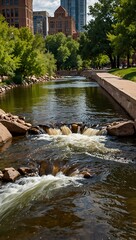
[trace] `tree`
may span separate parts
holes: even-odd
[[[9,28],[8,25],[3,16],[0,15],[0,75],[14,76],[14,72],[19,66],[19,62],[20,64],[19,58],[13,54],[14,52],[15,43],[13,38],[13,34],[14,28]]]
[[[18,33],[17,40],[16,39],[15,45],[14,54],[20,58],[20,64],[18,68],[16,69],[15,73],[15,77],[19,83],[20,82],[24,79],[24,78],[35,75],[36,76],[41,76],[45,75],[48,71],[53,73],[54,72],[49,70],[51,69],[48,67],[50,63],[50,59],[52,59],[52,64],[55,64],[55,60],[53,63],[53,56],[50,56],[49,54],[45,54],[45,43],[43,37],[39,35],[34,36],[30,31],[28,28],[21,28]],[[54,68],[55,70],[55,66],[52,66],[52,70]],[[50,58],[48,59],[47,60],[47,55]]]
[[[82,65],[82,60],[80,55],[79,54],[79,43],[70,37],[68,38],[67,39],[66,46],[69,50],[70,54],[65,63],[65,68],[68,69],[80,69]]]
[[[45,64],[47,72],[50,77],[53,76],[54,72],[55,74],[56,68],[56,61],[53,55],[54,54],[48,53],[45,55]]]
[[[57,67],[58,70],[63,69],[67,69],[80,68],[82,64],[82,62],[81,58],[79,54],[79,43],[70,37],[66,37],[63,33],[58,33],[56,34],[47,36],[47,37],[45,40],[45,44],[47,51],[52,53],[56,59]]]
[[[91,59],[92,58],[99,56],[99,54],[107,55],[109,57],[111,64],[112,67],[115,67],[115,60],[114,62],[115,57],[114,55],[113,48],[110,41],[107,36],[107,34],[113,31],[113,27],[112,26],[115,20],[114,17],[114,10],[118,0],[98,0],[94,5],[89,7],[90,14],[92,18],[86,28],[87,39],[89,47],[88,55]]]
[[[67,46],[65,44],[64,46],[62,45],[58,48],[57,53],[57,61],[58,69],[64,69],[65,67],[65,63],[69,57],[70,56],[70,52]]]
[[[122,56],[126,55],[127,57],[127,64],[129,67],[129,58],[132,51],[136,52],[136,17],[135,19],[136,13],[136,1],[134,0],[120,0],[119,4],[118,5],[115,10],[115,13],[116,23],[113,25],[114,31],[113,33],[108,35],[109,39],[111,42],[114,48],[115,52]]]

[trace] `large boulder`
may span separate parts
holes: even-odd
[[[117,122],[112,124],[107,127],[107,131],[109,135],[118,136],[131,136],[135,134],[135,130],[134,123],[133,121],[127,121],[123,122]]]
[[[4,143],[13,137],[12,136],[11,134],[5,126],[1,123],[0,124],[0,143]]]
[[[20,173],[16,170],[14,168],[10,167],[11,168],[5,168],[3,171],[3,180],[7,182],[14,182],[20,175]]]
[[[28,130],[30,127],[27,126],[23,124],[16,122],[14,122],[6,120],[0,120],[0,121],[8,130],[13,136],[25,135]]]
[[[0,115],[6,114],[1,108],[0,110]]]

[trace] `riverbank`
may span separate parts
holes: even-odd
[[[2,78],[1,81],[0,90],[0,94],[12,89],[21,85],[22,86],[28,86],[36,83],[45,82],[51,81],[56,79],[60,77],[58,76],[54,76],[56,77],[52,76],[50,77],[46,75],[41,77],[36,78],[35,76],[30,77],[24,80],[23,80],[22,84],[16,84],[13,82],[8,82],[8,85],[6,80],[2,81]]]
[[[120,104],[126,111],[130,116],[131,118],[135,120],[136,118],[136,83],[128,80],[126,80],[116,76],[109,73],[103,72],[98,72],[100,73],[96,73],[92,74],[93,79],[97,81],[99,85],[103,88]]]

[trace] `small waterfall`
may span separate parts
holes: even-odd
[[[62,132],[63,135],[67,135],[72,134],[72,132],[68,127],[64,125],[65,126],[63,126],[60,128]]]
[[[99,130],[91,128],[87,128],[83,133],[83,135],[92,136],[97,135],[101,132]]]

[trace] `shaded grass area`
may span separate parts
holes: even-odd
[[[124,79],[130,80],[136,82],[136,67],[131,67],[133,68],[119,69],[113,69],[109,70],[109,73],[113,74],[120,77]]]

